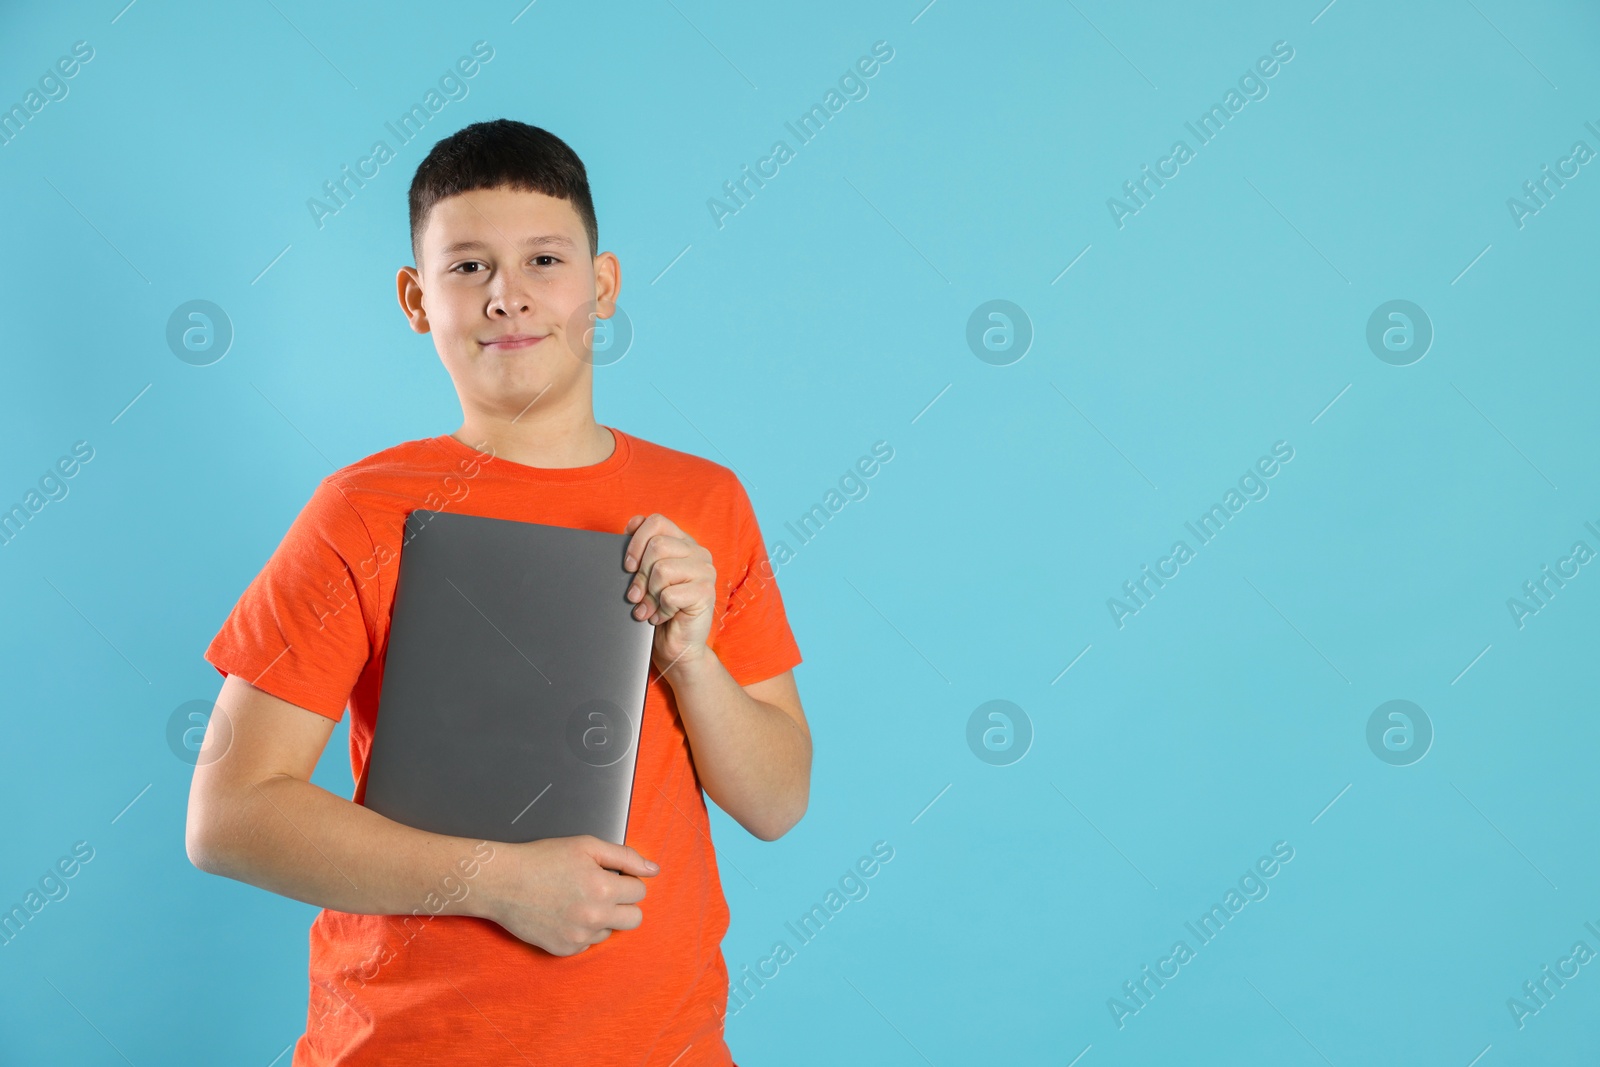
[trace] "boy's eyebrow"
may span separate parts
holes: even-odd
[[[522,243],[523,248],[546,246],[558,246],[570,249],[575,246],[568,237],[557,234],[548,234],[526,238]],[[488,246],[483,242],[476,240],[467,240],[451,244],[442,250],[441,255],[450,256],[463,252],[484,250]]]

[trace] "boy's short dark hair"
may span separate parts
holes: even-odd
[[[408,193],[412,252],[420,267],[420,242],[429,212],[439,200],[466,192],[503,186],[540,193],[571,202],[584,224],[592,258],[598,254],[597,222],[584,164],[570,146],[547,130],[514,120],[499,119],[471,124],[436,143],[417,169]]]

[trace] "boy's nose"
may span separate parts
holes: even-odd
[[[519,290],[514,289],[491,297],[490,309],[491,313],[506,316],[516,313],[527,313],[530,309],[530,304],[526,295]]]

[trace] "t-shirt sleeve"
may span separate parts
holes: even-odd
[[[742,687],[780,675],[801,662],[801,653],[790,628],[774,571],[769,560],[754,511],[743,487],[736,477],[730,477],[732,502],[735,513],[735,554],[731,561],[714,560],[720,578],[725,573],[731,576],[731,587],[710,644],[729,673]]]
[[[261,571],[254,577],[203,655],[222,675],[234,674],[281,699],[337,721],[343,716],[350,693],[370,657],[373,641],[368,622],[378,583],[360,578],[363,570],[372,570],[373,543],[365,523],[332,479],[322,480]]]

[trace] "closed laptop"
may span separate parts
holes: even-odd
[[[395,821],[434,833],[509,843],[587,834],[624,844],[648,678],[654,627],[633,617],[626,591],[634,576],[622,566],[628,535],[418,509],[407,516],[377,721],[366,776],[364,805]]]

